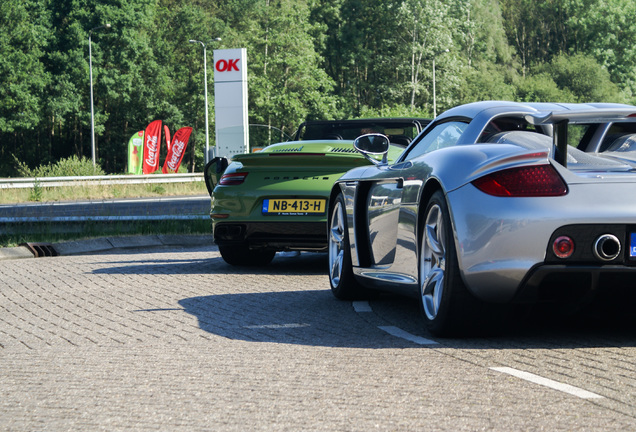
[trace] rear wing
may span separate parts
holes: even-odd
[[[592,110],[578,110],[553,112],[546,115],[542,113],[532,114],[528,114],[524,117],[528,123],[535,125],[552,125],[554,129],[553,136],[553,152],[552,157],[563,166],[567,166],[568,124],[608,123],[623,122],[636,122],[636,109],[632,108],[600,108]]]

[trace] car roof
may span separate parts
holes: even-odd
[[[534,102],[530,103],[506,101],[481,101],[458,106],[450,109],[436,118],[436,120],[440,120],[451,117],[461,117],[474,118],[482,114],[494,115],[499,112],[507,112],[511,111],[533,113],[563,111],[570,111],[595,110],[601,108],[636,108],[630,105],[614,103],[578,103]]]
[[[381,118],[369,118],[353,119],[331,120],[309,120],[305,121],[300,125],[327,124],[365,124],[371,122],[378,123],[382,124],[383,123],[416,122],[421,122],[425,124],[431,121],[430,119],[411,117],[393,117],[389,118],[383,117]]]

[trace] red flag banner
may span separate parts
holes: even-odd
[[[161,128],[162,122],[161,120],[155,120],[148,125],[145,131],[145,135],[143,167],[143,174],[149,174],[159,170]]]
[[[162,171],[164,173],[173,173],[177,172],[182,160],[192,131],[192,127],[183,127],[176,132],[172,140],[171,146],[163,166]]]
[[[164,136],[165,138],[167,151],[170,152],[171,146],[171,137],[169,129],[167,125],[164,125]]]

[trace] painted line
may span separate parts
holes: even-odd
[[[288,324],[273,324],[259,325],[243,326],[243,328],[250,329],[287,329],[298,328],[309,327],[311,324],[299,323],[290,323]]]
[[[353,301],[352,304],[355,312],[360,313],[364,313],[373,312],[373,311],[368,301]]]
[[[599,399],[604,397],[577,387],[562,383],[533,374],[512,368],[506,367],[491,367],[490,369],[498,372],[505,373],[530,382],[551,388],[563,392],[585,399]]]
[[[393,336],[404,339],[417,344],[422,345],[429,345],[438,344],[438,342],[417,336],[409,333],[397,327],[393,326],[378,326],[378,328],[388,333]]]
[[[438,344],[437,342],[424,338],[414,335],[399,328],[394,326],[378,326],[378,328],[393,336],[421,345],[429,345]],[[353,301],[352,304],[355,312],[360,313],[369,313],[373,312],[372,308],[368,301]]]

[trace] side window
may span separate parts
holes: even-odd
[[[467,123],[458,121],[453,121],[449,122],[443,123],[437,125],[431,130],[421,139],[410,148],[404,160],[409,160],[438,149],[454,146],[457,142],[468,125]]]

